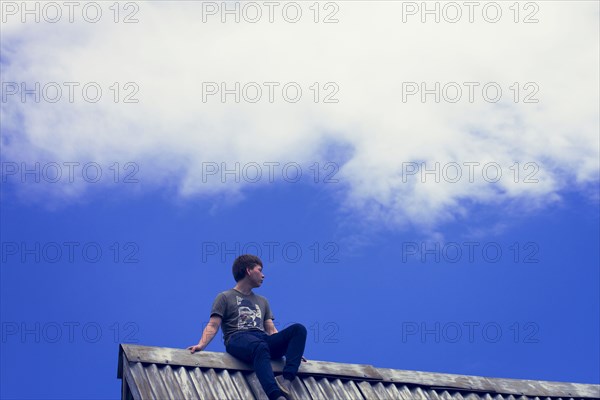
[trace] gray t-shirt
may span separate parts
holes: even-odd
[[[223,336],[224,344],[227,345],[229,339],[233,333],[244,330],[259,330],[265,332],[264,321],[268,319],[274,319],[268,300],[264,296],[256,295],[252,291],[250,295],[246,295],[235,289],[230,289],[218,294],[213,304],[210,316],[219,315],[222,319],[221,327],[223,331]]]

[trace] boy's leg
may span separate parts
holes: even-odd
[[[307,334],[307,330],[302,324],[296,323],[272,335],[268,336],[266,340],[268,344],[272,358],[281,358],[284,354],[286,358],[286,363],[283,370],[283,377],[291,381],[295,378],[300,365],[302,356],[304,352]]]
[[[245,362],[253,365],[254,370],[261,385],[270,400],[276,399],[282,395],[282,394],[275,380],[273,371],[271,365],[271,359],[269,347],[265,341],[251,333],[238,333],[231,337],[226,347],[227,352],[237,358]]]

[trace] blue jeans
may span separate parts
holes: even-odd
[[[275,380],[270,360],[280,358],[285,355],[286,361],[283,370],[283,376],[290,380],[294,379],[299,368],[305,347],[307,331],[303,324],[296,323],[270,336],[264,332],[256,330],[237,332],[230,337],[226,346],[227,353],[253,366],[258,379],[263,389],[270,399],[276,399],[282,394]]]

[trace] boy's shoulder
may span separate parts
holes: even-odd
[[[217,296],[224,296],[229,297],[234,295],[243,296],[247,296],[236,290],[231,288],[232,289],[227,289],[222,291],[217,294]],[[252,292],[250,296],[253,296],[262,297],[253,292]]]
[[[245,295],[234,289],[228,289],[218,293],[217,297],[218,296],[222,295],[228,298],[235,296],[254,297],[264,301],[268,303],[268,299],[266,297],[256,293],[253,290],[250,295],[251,296]]]
[[[238,292],[232,289],[228,289],[220,292],[215,296],[218,297],[222,297],[229,298]]]
[[[264,300],[262,301],[268,302],[267,298],[264,296],[254,293],[253,292],[254,296],[255,296],[259,299]]]

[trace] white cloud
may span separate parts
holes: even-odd
[[[516,200],[538,205],[557,199],[563,189],[582,189],[598,181],[599,157],[598,2],[538,2],[537,24],[514,23],[510,3],[502,3],[503,16],[499,23],[487,23],[476,9],[474,23],[461,22],[420,23],[418,14],[402,24],[402,2],[339,2],[338,24],[313,24],[310,3],[302,3],[303,17],[297,24],[286,23],[277,11],[274,22],[244,23],[220,23],[217,16],[208,16],[208,23],[202,23],[202,2],[140,3],[137,24],[114,24],[106,2],[101,22],[90,24],[77,17],[75,23],[18,23],[18,16],[7,16],[2,28],[2,82],[11,82],[82,82],[97,82],[103,89],[103,99],[95,104],[84,102],[77,90],[75,102],[19,102],[17,94],[2,103],[3,160],[32,162],[36,160],[96,162],[105,166],[133,161],[139,165],[144,187],[177,187],[180,196],[251,194],[259,185],[245,182],[202,180],[203,162],[297,162],[307,167],[315,162],[326,163],[331,143],[350,147],[350,155],[335,177],[341,180],[342,206],[364,217],[397,226],[433,227],[444,221],[467,216],[469,202],[498,206]],[[260,82],[264,99],[253,105],[247,101],[219,103],[217,95],[202,103],[202,82]],[[460,83],[464,98],[456,103],[428,101],[422,104],[417,95],[402,103],[403,82]],[[428,168],[456,161],[462,168],[463,178],[454,184],[443,178],[437,184],[429,174],[423,184],[418,174],[404,177],[400,173],[425,161]],[[304,91],[299,103],[283,102],[278,86],[275,103],[268,103],[265,82],[297,82]],[[339,88],[337,104],[313,103],[310,87],[314,82],[335,82]],[[72,184],[40,186],[61,198],[85,197],[89,185],[79,180]],[[138,104],[113,103],[109,86],[120,81],[120,98],[132,91],[121,86],[126,82],[136,82]],[[487,82],[496,82],[503,90],[499,103],[484,102],[480,88]],[[501,166],[503,177],[494,185],[482,178],[481,167],[490,162]],[[462,82],[479,82],[473,103],[467,101],[468,89]],[[519,82],[520,103],[513,102],[512,83]],[[479,163],[472,183],[465,163]],[[522,103],[524,96],[533,93],[539,103]],[[515,177],[514,162],[519,162],[518,183]],[[534,10],[521,9],[520,19]],[[321,86],[321,97],[332,91]],[[528,176],[539,183],[523,183]],[[321,10],[320,19],[333,10]]]

